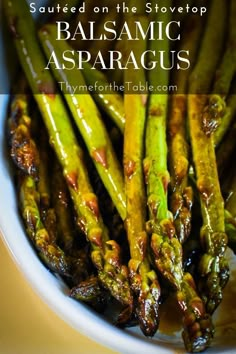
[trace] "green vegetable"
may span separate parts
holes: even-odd
[[[89,93],[77,93],[64,92],[64,97],[68,104],[69,108],[87,146],[89,152],[94,162],[100,176],[123,220],[126,218],[126,211],[123,176],[110,140],[103,123],[99,112],[92,98]],[[52,49],[58,58],[62,58],[63,53],[70,48],[66,41],[62,41],[58,42],[56,39],[56,27],[52,25],[46,25],[40,32],[40,39],[47,56],[50,57]],[[74,71],[66,70],[59,70],[53,65],[53,72],[58,82],[59,81],[65,81],[75,88],[77,84],[86,86],[82,74],[79,70]]]
[[[9,28],[13,36],[20,62],[26,75],[45,124],[49,134],[51,144],[54,149],[63,169],[63,173],[69,187],[70,192],[78,218],[78,221],[91,244],[92,249],[91,254],[92,259],[97,269],[100,280],[105,287],[109,289],[113,296],[126,305],[132,306],[132,298],[127,277],[128,276],[126,267],[121,264],[120,249],[118,245],[115,241],[109,239],[109,236],[99,211],[97,199],[91,187],[83,160],[83,153],[76,140],[70,120],[60,95],[54,92],[55,83],[51,75],[48,71],[42,69],[46,67],[46,62],[38,44],[33,21],[30,16],[29,9],[25,1],[19,1],[13,5],[12,1],[4,0],[3,5],[4,11],[7,18]]]
[[[227,7],[220,0],[213,0],[197,63],[194,68],[189,80],[191,94],[188,99],[188,113],[189,125],[193,158],[197,181],[197,187],[201,204],[203,223],[201,230],[201,241],[204,251],[199,267],[200,279],[198,283],[199,289],[206,305],[206,309],[208,313],[213,313],[216,308],[222,300],[223,289],[227,282],[229,274],[228,265],[225,257],[225,253],[227,244],[227,235],[225,234],[224,213],[224,205],[219,182],[216,163],[214,140],[214,124],[215,114],[214,107],[219,114],[219,106],[213,107],[207,106],[208,98],[204,93],[209,92],[214,75],[223,47],[226,13]],[[211,56],[211,61],[206,60]]]
[[[126,226],[130,249],[130,258],[129,265],[131,286],[137,303],[135,310],[140,326],[145,335],[149,336],[153,336],[157,329],[159,321],[159,308],[160,288],[156,273],[150,263],[148,248],[149,241],[148,236],[145,230],[145,211],[146,205],[144,183],[143,169],[142,165],[144,154],[144,143],[143,145],[146,117],[146,109],[147,95],[143,94],[137,94],[126,92],[124,97],[124,101],[126,116],[126,121],[124,135],[124,163],[125,185],[127,200],[127,211]],[[139,70],[138,76],[134,69],[131,68],[125,72],[125,80],[133,83],[139,81],[144,82],[145,76],[144,70]],[[132,27],[133,20],[140,21],[147,26],[147,19],[144,14],[144,10],[140,8],[140,12],[133,17],[127,16],[127,20]],[[140,42],[132,43],[132,50],[138,54],[142,53],[147,46],[144,40]]]

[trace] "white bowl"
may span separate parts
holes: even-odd
[[[138,353],[142,354],[146,353],[151,354],[164,353],[180,353],[185,352],[179,332],[174,336],[169,336],[159,333],[152,339],[145,338],[138,328],[133,328],[121,330],[112,325],[109,320],[97,314],[84,305],[68,297],[68,290],[66,285],[57,277],[56,277],[45,268],[37,256],[27,238],[20,219],[18,212],[15,192],[11,173],[6,152],[6,145],[5,124],[7,107],[9,96],[0,94],[0,196],[0,230],[4,240],[11,253],[17,265],[31,285],[42,299],[64,320],[74,328],[83,334],[104,345],[121,353],[131,354]],[[233,269],[231,279],[225,291],[225,297],[223,303],[217,311],[214,317],[216,325],[216,336],[209,353],[234,353],[236,345],[236,309],[234,305],[234,300],[236,297],[236,281],[235,258],[230,251],[229,256]],[[9,84],[9,75],[6,70],[6,61],[2,54],[0,57],[0,74],[1,80],[0,93],[4,92]],[[0,35],[0,52],[4,54],[4,47],[1,32]]]

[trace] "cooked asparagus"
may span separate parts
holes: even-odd
[[[147,95],[126,92],[124,99],[126,117],[126,121],[124,135],[124,163],[125,185],[127,200],[127,211],[126,226],[130,249],[131,258],[129,262],[131,285],[137,304],[134,308],[139,321],[140,326],[145,335],[149,336],[153,336],[157,330],[159,319],[159,314],[160,288],[156,273],[152,268],[149,260],[148,251],[148,237],[145,228],[145,212],[146,204],[144,186],[143,170],[142,165],[144,150],[143,144],[146,115],[146,107]],[[134,69],[130,68],[125,74],[125,80],[130,81],[134,83],[138,80],[144,83],[145,79],[144,70],[139,72],[138,78]],[[132,50],[138,53],[142,53],[146,46],[144,39],[141,43],[132,43]],[[140,13],[135,14],[134,18],[147,25],[147,19],[144,13],[144,8],[140,9]],[[133,17],[128,16],[126,17],[132,27]],[[130,1],[130,6],[135,2]],[[145,7],[143,3],[141,7]]]
[[[173,82],[178,86],[178,94],[171,95],[170,100],[170,106],[168,119],[169,149],[169,156],[170,178],[172,194],[171,197],[171,210],[173,214],[176,231],[178,238],[182,244],[189,236],[191,229],[191,212],[193,200],[191,188],[188,181],[189,159],[190,158],[189,153],[190,148],[187,139],[187,90],[188,78],[190,73],[190,69],[182,72],[178,70],[174,72]],[[186,21],[180,44],[180,50],[189,50],[189,58],[192,67],[196,61],[197,54],[203,26],[203,19],[192,15]]]
[[[49,72],[42,69],[46,67],[46,63],[37,41],[37,37],[32,19],[26,1],[19,1],[13,5],[12,1],[4,0],[3,5],[9,28],[13,36],[20,62],[29,82],[43,119],[48,131],[51,145],[54,149],[63,169],[63,173],[67,182],[76,211],[78,216],[78,220],[92,246],[92,250],[91,257],[98,271],[99,277],[104,286],[110,290],[113,296],[125,304],[130,306],[132,303],[132,297],[129,287],[127,269],[121,262],[120,248],[116,242],[109,239],[109,235],[101,217],[98,206],[97,199],[91,187],[82,157],[83,153],[76,140],[69,117],[62,100],[60,96],[54,92],[55,83]]]
[[[67,102],[76,123],[82,135],[100,176],[123,220],[124,220],[126,216],[124,187],[123,176],[109,137],[97,108],[92,98],[89,93],[78,93],[64,92],[64,96]],[[41,41],[47,56],[51,56],[51,49],[53,48],[56,55],[61,58],[64,52],[69,49],[69,45],[65,41],[57,42],[56,37],[56,27],[52,25],[47,25],[39,32]],[[75,86],[79,84],[85,86],[85,82],[81,73],[77,70],[74,71],[58,70],[54,65],[52,69],[55,76],[58,81],[63,80],[70,83],[71,86]]]
[[[217,95],[217,105],[223,105],[222,100],[226,99],[230,92],[230,87],[236,72],[236,30],[235,26],[236,10],[236,1],[231,0],[229,7],[229,25],[226,42],[226,48],[223,50],[225,51],[221,61],[220,65],[217,70],[213,90],[213,105],[215,101],[214,95]],[[219,122],[217,122],[218,127],[214,135],[215,142],[216,146],[218,145],[227,131],[231,123],[235,113],[235,95],[233,94],[229,99],[229,108],[227,103],[227,108],[219,118]]]
[[[227,282],[229,274],[228,266],[225,257],[225,252],[227,244],[227,235],[225,234],[224,217],[224,206],[219,183],[216,163],[214,143],[214,130],[215,108],[218,114],[219,112],[218,106],[206,110],[208,97],[206,94],[210,92],[212,82],[223,48],[227,8],[221,0],[213,0],[210,11],[206,28],[200,50],[198,59],[189,80],[189,90],[191,93],[188,99],[188,114],[193,158],[197,181],[197,186],[201,203],[203,223],[201,231],[201,240],[204,252],[199,265],[200,279],[198,286],[205,303],[207,312],[212,314],[222,299],[223,289]],[[212,60],[209,63],[205,60],[210,56]]]
[[[210,317],[206,314],[202,301],[196,292],[194,281],[191,275],[186,272],[184,275],[182,255],[182,246],[178,239],[176,234],[172,216],[168,208],[168,198],[167,194],[169,181],[169,174],[167,168],[166,124],[168,108],[168,96],[164,94],[159,94],[151,93],[149,99],[147,125],[146,140],[146,147],[147,157],[145,158],[144,167],[147,185],[147,190],[149,213],[149,227],[152,234],[151,241],[151,246],[154,253],[156,266],[160,272],[170,283],[176,291],[179,306],[182,311],[184,327],[183,337],[187,351],[197,352],[204,349],[209,346],[213,333],[211,321]],[[155,78],[149,76],[149,82],[155,84],[168,85],[169,79],[168,72],[157,69]],[[157,17],[158,20],[168,24],[170,20],[169,14],[165,14]],[[169,43],[163,43],[161,49],[168,53],[169,47]],[[171,1],[167,1],[167,6],[171,6]]]
[[[227,30],[227,38],[225,39],[226,43],[224,50],[224,54],[223,55],[219,66],[216,71],[213,92],[218,95],[222,96],[223,98],[227,96],[230,90],[230,86],[232,82],[234,76],[236,72],[236,30],[235,26],[236,10],[236,4],[234,0],[230,0],[228,6],[229,16],[229,20],[228,18],[229,24]]]
[[[52,177],[52,186],[53,184],[52,196],[53,206],[54,206],[57,218],[58,238],[58,243],[59,241],[63,248],[69,255],[73,254],[75,239],[78,233],[78,227],[76,228],[73,221],[73,211],[72,206],[70,203],[69,191],[63,176],[61,167],[59,163],[55,157],[53,162]]]
[[[105,89],[99,90],[94,90],[93,97],[99,107],[107,113],[108,117],[110,117],[120,130],[123,134],[124,130],[125,120],[124,104],[123,99],[120,94],[116,93],[110,85],[105,75],[101,71],[95,70],[91,70],[89,63],[84,63],[83,72],[84,77],[87,85],[92,85],[94,88],[96,84]]]
[[[50,236],[56,243],[57,239],[57,228],[56,223],[57,223],[55,211],[52,205],[50,175],[50,158],[51,152],[48,140],[48,136],[44,126],[43,125],[38,110],[35,110],[32,114],[34,115],[35,129],[37,129],[38,136],[37,143],[39,154],[40,159],[39,166],[39,175],[37,187],[39,194],[39,205],[40,213],[42,221]]]
[[[21,211],[26,227],[26,231],[39,253],[39,255],[47,266],[53,271],[62,275],[69,276],[70,274],[70,264],[64,253],[61,248],[60,249],[54,241],[55,240],[51,240],[49,234],[43,225],[38,207],[38,193],[36,187],[35,181],[31,176],[25,175],[19,175],[18,179],[19,189],[19,193],[20,207]]]
[[[63,275],[69,275],[70,269],[70,265],[63,251],[55,244],[55,240],[51,238],[42,221],[38,205],[40,201],[39,198],[40,196],[36,187],[36,182],[39,177],[39,153],[35,142],[31,133],[31,118],[29,112],[29,97],[25,94],[16,94],[13,99],[11,106],[10,115],[8,120],[11,139],[11,154],[13,161],[17,162],[17,167],[19,170],[17,176],[19,192],[20,208],[22,216],[26,226],[27,233],[38,251],[40,256],[48,267],[53,271]],[[17,142],[17,150],[16,147],[16,140]]]
[[[29,111],[27,95],[23,93],[14,96],[11,103],[11,112],[10,116],[8,120],[8,129],[10,136],[10,146],[11,150],[10,153],[13,160],[17,167],[25,173],[31,176],[38,181],[39,169],[39,155],[36,146],[35,142],[32,138],[31,133],[31,119],[29,116]],[[25,81],[23,78],[19,84],[19,91],[24,91]]]
[[[225,252],[227,244],[236,252],[236,229],[234,192],[227,200],[224,208],[216,166],[216,153],[219,172],[227,169],[235,150],[234,142],[229,142],[230,137],[234,140],[235,97],[234,93],[235,51],[231,46],[235,41],[233,23],[236,7],[232,0],[223,5],[223,0],[212,0],[202,44],[198,46],[204,19],[195,14],[185,17],[179,49],[189,50],[189,58],[194,70],[189,78],[189,70],[177,70],[171,78],[181,94],[173,95],[151,93],[126,91],[123,98],[112,91],[103,95],[96,89],[91,95],[87,92],[72,92],[68,85],[64,95],[59,91],[56,81],[66,81],[71,87],[79,85],[110,88],[107,77],[102,72],[91,69],[89,63],[83,63],[84,69],[71,74],[70,70],[45,70],[46,64],[25,0],[3,0],[3,6],[21,64],[34,98],[43,121],[28,111],[28,96],[24,94],[25,80],[13,101],[9,124],[11,155],[18,170],[19,204],[27,233],[43,261],[52,271],[61,274],[71,289],[70,296],[85,302],[102,312],[112,295],[121,303],[122,311],[118,319],[118,325],[139,324],[145,335],[153,336],[159,326],[159,307],[169,291],[174,292],[183,318],[183,338],[187,351],[198,352],[208,347],[214,332],[210,315],[219,304],[229,273]],[[130,60],[128,70],[119,70],[120,79],[125,72],[124,87],[127,81],[139,85],[148,81],[153,86],[170,84],[169,73],[158,65],[148,78],[149,70],[135,70]],[[143,38],[151,20],[167,26],[172,11],[145,14],[145,3],[137,5],[137,11],[123,14],[132,33],[135,20],[142,24]],[[127,41],[126,47],[122,45],[122,60],[126,60],[131,48],[137,58],[147,49],[165,52],[165,66],[168,67],[168,53],[176,43],[149,40],[149,49],[145,40]],[[65,50],[72,50],[67,41],[56,41],[55,26],[47,24],[40,31],[41,42],[48,57],[53,49],[60,58]],[[190,233],[191,220],[194,228],[190,241],[199,257],[189,271],[192,275],[185,271],[182,244]],[[79,16],[84,26],[94,19],[100,19],[94,26],[101,34],[106,16],[93,13],[89,19],[88,15],[93,6],[92,1],[86,0],[86,13]],[[113,140],[111,131],[106,132],[104,122],[110,127],[107,114],[119,128],[118,135],[124,134],[124,179],[114,151],[122,162],[123,139]],[[88,50],[97,50],[91,41],[75,44],[80,51],[86,45]],[[115,214],[122,231],[113,232]],[[220,175],[223,190],[230,179]],[[224,23],[228,13],[230,17],[228,33]],[[47,126],[47,134],[41,133],[40,124]],[[108,0],[103,0],[98,6],[111,5]],[[166,0],[166,7],[174,6],[172,0]],[[136,6],[135,0],[130,0],[126,6]],[[52,156],[54,168],[48,176]],[[195,0],[194,6],[202,5],[203,0]],[[170,176],[166,165],[169,152]],[[98,109],[106,113],[103,122]],[[49,154],[49,141],[55,153]],[[51,19],[64,20],[62,14]],[[194,166],[189,169],[192,153]],[[199,240],[194,239],[201,229]],[[192,190],[196,194],[193,205]],[[166,143],[169,134],[169,151]],[[231,49],[233,59],[228,57]],[[50,69],[54,66],[50,60]]]

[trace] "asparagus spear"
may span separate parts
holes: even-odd
[[[230,92],[230,88],[231,84],[236,72],[236,30],[235,26],[236,10],[236,4],[233,0],[229,2],[229,27],[228,29],[226,46],[224,49],[224,54],[217,70],[215,76],[213,91],[213,95],[209,103],[211,105],[217,105],[221,111],[217,111],[214,122],[217,128],[214,134],[215,143],[216,147],[220,142],[227,131],[231,123],[235,113],[235,95],[229,96],[229,102],[226,109],[222,112],[221,110],[221,106],[224,106],[224,102]]]
[[[53,186],[52,193],[52,200],[55,210],[57,218],[58,240],[62,246],[63,249],[69,254],[73,253],[73,248],[78,231],[78,230],[73,223],[73,210],[70,204],[69,191],[65,182],[60,165],[56,158],[55,158],[53,162],[52,185]]]
[[[173,80],[178,87],[179,94],[173,94],[170,98],[170,105],[168,119],[169,162],[170,172],[170,181],[172,193],[171,198],[171,210],[173,214],[176,231],[178,237],[181,243],[185,241],[189,235],[191,230],[191,212],[193,199],[192,194],[192,189],[189,185],[188,181],[189,159],[189,145],[187,139],[186,117],[187,113],[187,84],[190,70],[180,71],[175,70]],[[192,66],[196,60],[202,28],[202,19],[192,14],[186,21],[180,44],[180,50],[189,50],[189,59]]]
[[[61,247],[69,258],[71,263],[71,275],[72,285],[76,287],[77,290],[81,289],[81,296],[80,300],[87,302],[91,302],[90,296],[84,289],[81,282],[90,282],[89,280],[92,275],[97,282],[99,281],[95,275],[95,270],[92,266],[90,257],[88,243],[85,241],[81,231],[75,221],[69,192],[63,176],[61,166],[55,157],[53,162],[52,185],[53,186],[52,193],[52,202],[55,210],[57,221],[58,238],[57,242]],[[96,285],[93,286],[97,289]]]
[[[73,213],[69,206],[67,191],[65,182],[59,164],[54,157],[50,148],[48,141],[48,135],[37,109],[33,113],[35,114],[34,121],[34,129],[36,129],[39,134],[37,141],[37,145],[40,157],[39,166],[39,176],[37,184],[37,189],[39,196],[39,203],[40,216],[43,224],[48,233],[51,242],[58,244],[65,253],[65,255],[70,263],[70,279],[66,281],[72,281],[75,285],[80,281],[84,281],[89,275],[91,268],[90,260],[87,255],[85,248],[79,252],[74,243],[70,242],[69,238],[74,241],[74,232],[73,227],[70,223],[70,212]],[[52,159],[56,162],[52,164],[57,166],[49,176],[50,163]],[[65,242],[61,242],[62,237]]]
[[[201,295],[202,294],[206,307],[208,313],[213,313],[221,301],[223,289],[227,282],[229,274],[228,265],[224,255],[227,244],[227,235],[225,234],[224,217],[224,206],[219,183],[216,164],[212,123],[214,119],[214,109],[206,111],[207,97],[206,93],[209,92],[214,75],[222,50],[225,30],[226,14],[227,6],[220,0],[213,0],[210,11],[206,28],[201,46],[198,60],[189,79],[189,90],[191,93],[188,99],[188,114],[193,158],[197,180],[197,186],[201,203],[203,223],[200,236],[204,252],[199,265],[200,279],[198,284]],[[208,61],[209,56],[212,60]]]
[[[62,275],[68,276],[70,273],[70,266],[69,262],[64,253],[53,240],[51,240],[49,235],[43,224],[41,219],[40,214],[38,207],[38,193],[36,187],[35,181],[31,176],[23,175],[19,176],[18,180],[19,186],[19,193],[20,207],[21,211],[26,227],[26,231],[39,253],[40,258],[42,259],[49,269]]]
[[[233,181],[231,175],[229,179],[230,180],[224,181],[227,186],[224,185],[222,188],[223,189],[225,194],[226,194],[225,201],[224,219],[225,225],[225,231],[228,237],[228,245],[236,254],[236,227],[235,216],[236,214],[231,210],[230,205],[228,208],[228,203],[234,207],[235,207],[235,181],[233,176]],[[197,192],[196,182],[193,176],[191,176],[191,180],[194,192],[195,201],[196,201],[195,205],[200,206],[199,196]],[[233,197],[232,199],[230,198]]]
[[[123,134],[124,130],[125,122],[124,103],[120,94],[116,93],[110,86],[108,81],[106,77],[102,72],[95,69],[92,70],[89,63],[84,63],[83,68],[83,74],[87,85],[95,87],[96,83],[99,87],[103,87],[105,90],[98,90],[93,93],[93,97],[96,102],[100,108],[104,110],[107,114],[113,121]]]
[[[153,336],[157,330],[159,319],[159,314],[160,288],[156,273],[152,268],[149,260],[148,249],[148,238],[145,229],[145,211],[146,205],[142,164],[144,149],[143,143],[144,135],[146,112],[146,95],[142,94],[134,94],[125,92],[124,102],[126,115],[126,121],[124,135],[124,164],[125,184],[127,199],[127,212],[126,225],[131,257],[129,264],[131,286],[134,292],[135,300],[137,303],[135,310],[141,328],[144,334],[148,336]],[[143,83],[145,80],[145,75],[144,70],[139,70],[138,75],[133,68],[129,68],[125,74],[125,80],[135,83],[139,81]],[[147,25],[147,19],[144,13],[144,3],[140,7],[140,12],[131,17],[127,15],[127,20],[131,29],[134,20],[141,21],[143,25]],[[132,50],[136,53],[142,53],[147,46],[144,40],[138,43],[132,43]],[[134,5],[134,1],[129,2],[130,7]]]
[[[92,276],[87,279],[86,280],[81,282],[75,286],[70,290],[70,296],[75,299],[79,301],[82,301],[87,303],[91,306],[97,311],[102,313],[105,309],[109,300],[109,294],[101,288],[97,277]]]
[[[49,170],[50,170],[50,161],[51,153],[50,147],[48,141],[48,135],[43,124],[41,127],[42,122],[38,110],[36,110],[31,114],[36,114],[33,118],[35,123],[35,129],[37,129],[39,136],[37,140],[37,144],[39,153],[40,160],[39,165],[39,177],[37,187],[39,194],[39,206],[41,218],[43,223],[49,234],[51,239],[57,242],[57,223],[55,211],[52,205],[51,195],[50,188],[50,182],[51,178]]]
[[[144,169],[146,178],[149,215],[154,224],[156,220],[161,220],[168,217],[167,206],[167,188],[169,181],[169,173],[167,170],[167,155],[166,132],[166,121],[168,109],[168,94],[164,93],[157,94],[152,92],[149,96],[147,117],[146,138],[145,136],[146,148],[146,156],[144,162]],[[155,75],[151,72],[148,78],[149,84],[154,87],[168,85],[169,81],[169,71],[158,67],[155,70]],[[169,53],[169,42],[167,40],[160,44],[157,42],[151,42],[150,49],[151,51],[162,50],[164,53]],[[170,21],[170,14],[166,13],[155,17],[155,20],[163,21],[165,25]],[[166,54],[165,61],[165,66],[169,68],[169,59],[167,54]],[[171,1],[167,0],[167,7],[171,6]]]
[[[11,103],[11,112],[10,116],[8,120],[8,130],[10,134],[10,143],[11,149],[10,153],[13,160],[17,167],[26,174],[30,175],[34,179],[38,180],[39,174],[39,156],[37,148],[35,143],[31,136],[31,118],[29,117],[28,106],[28,99],[25,93],[15,95]],[[25,84],[25,80],[21,79],[19,86],[19,91],[24,91]]]
[[[121,264],[120,248],[117,243],[109,239],[109,236],[100,214],[96,197],[91,187],[85,166],[83,162],[83,153],[76,140],[66,109],[60,96],[53,91],[54,85],[54,81],[48,71],[44,70],[46,63],[39,47],[33,21],[30,15],[28,6],[24,0],[16,3],[8,0],[4,0],[3,6],[8,22],[9,28],[13,36],[19,59],[27,77],[50,137],[50,142],[55,151],[63,169],[63,173],[67,182],[76,211],[78,216],[78,220],[92,246],[92,251],[91,256],[94,263],[98,270],[99,277],[104,286],[109,289],[113,296],[120,300],[123,304],[132,305],[132,298],[127,278],[128,276],[126,267]]]
[[[168,95],[151,93],[149,100],[146,137],[146,151],[147,155],[144,162],[144,168],[147,185],[147,189],[149,213],[150,220],[148,224],[152,233],[151,242],[151,246],[154,253],[156,266],[161,273],[172,285],[175,288],[178,302],[183,314],[183,322],[184,326],[183,337],[187,350],[195,352],[202,350],[209,346],[212,336],[212,326],[210,317],[205,312],[204,305],[196,292],[194,281],[191,275],[183,272],[182,247],[176,235],[172,216],[168,209],[168,203],[167,192],[169,180],[169,174],[167,168],[166,122],[168,109]],[[168,85],[169,81],[169,77],[168,72],[160,69],[156,69],[156,77],[150,76],[148,82],[156,86],[157,84]],[[162,21],[167,24],[170,20],[168,13],[157,17],[157,21]],[[169,52],[169,42],[162,43],[161,50]],[[156,44],[153,44],[152,50],[156,50]],[[167,1],[167,7],[171,5],[171,1]]]
[[[55,211],[57,220],[58,242],[70,259],[72,266],[72,283],[77,286],[81,281],[85,281],[93,274],[94,270],[91,264],[91,260],[89,254],[89,249],[88,244],[83,237],[82,232],[76,224],[76,219],[74,218],[74,214],[68,188],[65,182],[60,164],[55,157],[53,162],[52,185],[53,186],[52,193],[52,201]]]
[[[126,215],[124,187],[123,178],[121,170],[108,135],[101,119],[101,117],[89,93],[82,93],[75,94],[68,92],[64,92],[64,96],[67,102],[76,123],[84,139],[90,154],[94,162],[100,176],[112,199],[123,220],[125,219]],[[51,56],[52,48],[58,58],[62,58],[64,52],[70,48],[67,42],[63,41],[58,42],[56,39],[56,27],[52,25],[46,25],[39,33],[42,44],[47,56]],[[58,70],[55,65],[52,67],[55,76],[58,81],[62,80],[65,81],[74,87],[79,84],[85,86],[85,82],[81,73],[77,70],[73,71],[67,70]]]
[[[11,153],[13,161],[17,162],[19,191],[20,199],[20,208],[26,227],[27,233],[38,251],[40,256],[48,267],[51,270],[63,275],[68,275],[70,270],[69,263],[65,256],[63,251],[57,246],[46,230],[42,222],[38,207],[39,197],[36,186],[36,182],[39,176],[38,172],[39,168],[39,155],[37,147],[31,135],[31,118],[29,114],[29,102],[27,94],[18,94],[14,96],[11,104],[10,115],[8,120],[11,139]],[[23,89],[22,84],[25,85],[25,80],[23,79],[20,83],[20,88]],[[17,149],[16,146],[16,140],[17,142]]]
[[[236,72],[236,30],[235,25],[236,9],[236,5],[235,1],[231,0],[229,2],[229,20],[228,18],[229,24],[227,30],[226,46],[224,49],[224,54],[215,75],[215,79],[213,91],[214,93],[224,97],[228,95],[233,78]]]
[[[216,147],[220,146],[222,141],[227,134],[228,130],[229,131],[232,124],[235,116],[236,114],[236,97],[235,93],[231,93],[233,94],[229,94],[226,100],[226,106],[224,110],[218,127],[214,134],[214,139],[215,145]],[[227,141],[227,137],[225,140]]]
[[[36,122],[33,123],[28,111],[29,103],[29,97],[25,94],[18,94],[12,99],[11,110],[11,114],[8,120],[11,138],[11,143],[15,143],[16,139],[15,135],[18,136],[18,147],[27,146],[21,155],[23,157],[26,153],[27,165],[28,168],[23,170],[23,172],[33,178],[31,171],[35,171],[35,156],[37,156],[38,173],[37,174],[37,185],[32,181],[26,179],[26,177],[19,177],[19,186],[21,198],[21,207],[28,233],[39,252],[40,256],[50,269],[63,275],[68,275],[69,270],[73,278],[84,280],[88,267],[88,258],[85,263],[80,255],[77,259],[69,258],[64,254],[63,250],[58,247],[56,243],[56,236],[57,232],[56,227],[56,218],[54,210],[51,206],[50,186],[48,175],[48,167],[47,162],[49,155],[46,132],[40,129],[39,146],[37,146],[31,135],[32,130],[38,128],[34,126]],[[41,250],[36,241],[37,233],[42,236],[41,244],[44,240],[45,245]],[[20,135],[18,132],[22,125],[27,133],[27,141],[25,141],[25,136]],[[25,79],[22,78],[17,91],[23,90],[25,85]],[[31,220],[38,219],[38,223],[34,230]],[[22,171],[22,163],[16,166]],[[15,156],[12,154],[13,160],[17,160]],[[34,119],[38,117],[38,112],[33,112],[37,115]],[[26,143],[30,140],[30,144]],[[18,148],[16,152],[18,155]],[[13,154],[13,150],[11,146],[11,148]]]
[[[38,145],[40,156],[39,175],[38,188],[40,195],[40,204],[42,212],[41,214],[45,214],[46,212],[50,207],[51,202],[50,201],[51,198],[50,185],[49,166],[50,152],[49,148],[47,132],[43,128],[39,127],[39,123],[37,128],[39,132]],[[39,113],[38,111],[34,114],[38,114],[34,118],[37,123],[40,119],[38,115]]]
[[[70,296],[78,300],[88,302],[92,302],[97,301],[97,299],[101,294],[101,289],[99,285],[98,281],[96,277],[92,277],[87,280],[82,282],[78,285],[72,288],[70,292]]]
[[[219,145],[223,137],[227,131],[231,123],[235,113],[235,95],[229,95],[230,91],[230,87],[236,72],[236,31],[235,27],[236,7],[235,1],[229,1],[229,26],[227,29],[226,45],[224,49],[224,54],[217,69],[214,80],[213,93],[209,100],[208,105],[206,108],[210,113],[210,119],[205,121],[206,129],[211,129],[214,133],[215,146]],[[226,106],[225,100],[229,94],[228,105]]]
[[[125,120],[124,114],[123,101],[120,95],[108,87],[109,83],[105,75],[101,72],[95,69],[91,70],[90,64],[85,62],[83,66],[84,69],[83,72],[86,82],[88,86],[92,85],[94,87],[96,82],[100,86],[105,88],[99,92],[93,94],[93,97],[97,103],[108,115],[112,119],[123,133]],[[93,7],[91,2],[86,0],[85,4],[86,10],[85,14],[79,15],[86,17],[86,14],[90,14],[90,18],[94,12],[89,9]],[[81,0],[73,0],[74,3],[70,4],[71,7],[77,3],[79,4]],[[64,0],[61,0],[59,4],[63,6],[65,2]],[[67,19],[68,13],[63,15],[63,19]],[[55,22],[55,18],[53,16],[51,22]],[[105,6],[109,5],[105,1]],[[102,17],[102,23],[104,23],[104,19]],[[98,41],[98,42],[100,46],[100,41]],[[91,22],[92,18],[89,19]],[[80,43],[81,47],[83,45]],[[106,92],[106,95],[103,93]]]

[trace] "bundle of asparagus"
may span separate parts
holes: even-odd
[[[115,324],[122,326],[138,324],[146,336],[154,336],[161,320],[160,308],[168,296],[175,297],[182,315],[184,345],[189,352],[200,352],[210,346],[214,333],[212,315],[222,299],[223,291],[230,274],[225,254],[227,243],[235,252],[236,236],[235,205],[235,175],[233,170],[226,182],[222,172],[228,167],[235,149],[234,145],[229,146],[227,137],[235,131],[235,63],[229,53],[235,56],[235,31],[234,27],[235,1],[212,0],[206,20],[194,15],[181,19],[185,24],[179,45],[181,50],[189,49],[193,70],[169,72],[158,67],[151,73],[142,69],[137,72],[131,65],[122,78],[117,71],[112,78],[100,71],[94,70],[86,62],[83,71],[61,69],[43,70],[53,48],[59,64],[63,52],[82,47],[80,42],[56,41],[56,26],[52,23],[61,18],[73,23],[74,19],[64,14],[54,16],[37,31],[25,0],[18,1],[4,0],[3,5],[23,72],[16,84],[17,93],[12,95],[8,121],[9,150],[16,169],[16,176],[20,212],[28,235],[41,259],[51,271],[60,275],[68,285],[70,297],[87,303],[98,311],[103,311],[109,302],[120,310]],[[179,93],[173,94],[150,92],[110,92],[106,94],[85,92],[81,93],[59,91],[56,82],[64,80],[72,86],[98,83],[104,88],[116,75],[125,82],[167,87],[170,82],[178,85]],[[135,13],[129,13],[124,16],[131,31],[135,31],[134,23],[139,21],[146,30],[150,20],[167,26],[172,18],[170,12],[147,15],[143,1]],[[130,45],[137,58],[147,49],[167,53],[166,62],[167,67],[171,41],[152,41],[150,47],[146,40],[126,42],[123,47],[124,59]],[[188,263],[194,263],[194,272],[186,271],[184,260],[185,252],[192,240],[198,244],[199,259],[189,257]],[[97,31],[101,31],[103,21],[109,21],[112,12],[96,20]],[[79,15],[82,22],[88,22],[87,13]],[[198,236],[192,229],[193,223],[201,230]],[[164,3],[170,9],[174,2],[169,0]],[[129,8],[135,7],[135,1],[129,0]],[[199,7],[203,0],[195,0],[194,4]],[[104,53],[110,50],[112,43],[108,47],[103,48]],[[121,149],[117,155],[117,138]],[[92,5],[90,0],[85,0],[88,8]],[[91,51],[97,48],[97,44],[90,47]],[[104,0],[100,6],[110,4]],[[116,139],[110,131],[116,132]]]

